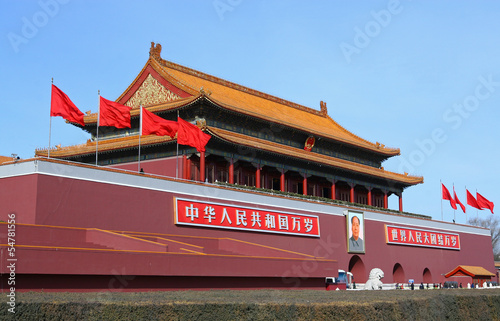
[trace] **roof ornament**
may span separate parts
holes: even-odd
[[[200,118],[199,116],[195,116],[195,122],[196,126],[200,128],[202,130],[206,129],[207,125],[206,124],[206,119],[204,118]]]
[[[159,43],[155,45],[154,41],[153,43],[152,41],[151,44],[150,53],[149,53],[151,58],[157,59],[161,59],[161,53],[162,47]]]
[[[327,107],[326,102],[322,101],[320,101],[320,110],[322,115],[325,116],[327,115]]]
[[[210,96],[212,92],[210,90],[206,91],[205,90],[202,86],[200,89],[200,94],[206,96]]]

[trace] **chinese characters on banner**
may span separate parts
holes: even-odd
[[[415,246],[432,247],[447,249],[460,250],[460,242],[459,235],[450,233],[446,233],[433,231],[416,229],[406,228],[386,225],[386,239],[388,244],[394,244]]]
[[[204,227],[234,229],[249,231],[277,233],[316,237],[320,237],[319,220],[318,216],[311,215],[280,212],[224,204],[175,198],[175,203],[176,207],[175,214],[175,224],[202,226]]]

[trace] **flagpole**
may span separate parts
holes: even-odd
[[[177,144],[176,149],[176,180],[178,177],[178,160],[179,150],[178,135],[179,135],[177,131],[176,146]],[[179,119],[179,110],[177,110],[177,115]]]
[[[476,216],[478,219],[478,210],[476,207]],[[476,189],[476,201],[477,199],[477,187]]]
[[[443,203],[442,205],[443,197],[443,191],[442,182],[440,178],[441,197],[441,219],[443,222]]]
[[[467,215],[467,210],[465,211],[466,219],[466,224],[468,222]],[[467,202],[467,190],[465,185],[466,193],[466,200]],[[467,203],[468,206],[468,202],[465,203]]]
[[[456,211],[454,208],[454,216],[453,223],[457,222],[455,221],[456,219]],[[454,188],[454,182],[453,185],[453,190],[454,194],[453,196],[455,199],[455,193],[456,195]],[[455,201],[456,203],[456,198]],[[455,205],[457,208],[456,204]],[[457,198],[458,200],[458,197]]]
[[[51,131],[52,115],[51,117],[52,109],[51,111],[52,105],[49,109],[49,139],[48,154],[48,158],[50,158],[50,154],[51,138]],[[52,87],[53,85],[53,78],[52,76],[51,81]],[[51,89],[51,98],[52,96],[52,88]]]
[[[97,122],[96,139],[96,167],[98,164],[98,150],[99,132],[100,114],[100,90],[98,90],[98,109]]]
[[[142,129],[142,125],[143,111],[142,102],[140,105],[140,114],[139,139],[138,163],[138,172],[140,172],[140,168],[141,150],[141,143]]]

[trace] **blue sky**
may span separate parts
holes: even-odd
[[[51,77],[58,87],[65,92],[82,111],[97,111],[98,89],[106,99],[114,100],[127,88],[146,62],[151,41],[162,44],[162,58],[319,110],[320,101],[326,101],[329,115],[347,129],[365,139],[401,149],[402,154],[383,163],[386,170],[424,176],[424,184],[409,188],[403,194],[404,210],[429,215],[436,219],[465,223],[465,215],[460,211],[453,212],[448,203],[441,204],[440,179],[451,190],[454,183],[459,199],[465,203],[465,185],[473,193],[477,191],[494,202],[500,202],[498,184],[500,80],[500,45],[497,37],[500,26],[500,1],[259,1],[251,0],[131,1],[61,0],[19,1],[1,0],[2,10],[0,52],[2,64],[1,134],[0,155],[9,156],[14,152],[22,158],[32,157],[36,148],[48,147]],[[55,116],[52,120],[52,144],[73,145],[85,142],[90,136]],[[488,216],[490,212],[468,208],[467,216]],[[390,196],[390,208],[397,208],[397,197]]]

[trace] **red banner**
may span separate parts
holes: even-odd
[[[320,237],[319,220],[318,216],[274,211],[211,202],[207,202],[176,198],[175,201],[176,208],[175,213],[175,224],[200,226],[214,228],[221,228],[260,232],[276,233],[316,237]]]
[[[386,225],[386,242],[389,244],[393,244],[414,246],[433,247],[438,248],[460,250],[460,240],[458,234],[447,233],[425,230],[406,228]]]

